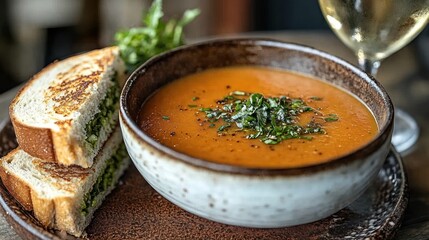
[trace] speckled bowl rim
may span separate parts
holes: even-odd
[[[130,76],[126,82],[120,97],[120,115],[122,119],[121,124],[125,124],[135,138],[148,144],[161,153],[169,156],[172,158],[194,166],[219,172],[258,175],[296,175],[309,174],[339,167],[352,162],[361,160],[378,150],[391,135],[393,130],[393,122],[394,110],[392,102],[384,87],[373,77],[346,61],[323,51],[308,46],[265,38],[228,38],[226,39],[216,39],[182,46],[153,57],[136,69]],[[147,69],[169,57],[184,51],[188,51],[193,49],[210,45],[214,46],[228,44],[235,45],[240,44],[252,46],[265,46],[281,48],[298,51],[318,57],[343,66],[364,80],[379,93],[386,104],[388,109],[386,124],[380,129],[378,134],[372,141],[350,153],[328,161],[319,164],[289,168],[255,168],[218,163],[190,156],[172,149],[158,142],[142,131],[131,117],[128,107],[128,94],[141,74],[143,74]]]

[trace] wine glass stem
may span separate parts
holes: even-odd
[[[364,58],[359,58],[358,60],[360,68],[366,72],[374,76],[376,76],[377,73],[381,63],[379,60],[372,60]]]

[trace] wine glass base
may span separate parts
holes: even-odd
[[[418,138],[420,130],[415,120],[407,113],[400,109],[396,108],[395,107],[394,130],[393,129],[392,143],[396,149],[401,155],[405,155],[411,148],[416,142]]]

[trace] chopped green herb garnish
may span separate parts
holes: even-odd
[[[218,128],[218,132],[221,132],[225,130],[226,129],[231,127],[231,124],[227,123],[228,124],[223,125]]]
[[[339,118],[338,117],[336,114],[328,114],[326,118],[325,116],[324,120],[327,122],[333,122],[338,121]]]
[[[199,97],[194,97],[193,96],[192,101],[196,101],[200,99]]]
[[[211,122],[210,127],[214,126],[214,122],[221,121],[224,123],[218,128],[218,132],[224,132],[234,124],[238,128],[233,131],[243,131],[248,139],[260,139],[263,143],[271,145],[279,143],[284,140],[296,138],[308,140],[312,140],[312,134],[325,134],[326,132],[322,127],[323,120],[319,115],[320,113],[309,106],[301,99],[295,99],[284,96],[278,97],[265,97],[261,94],[257,93],[248,93],[240,91],[234,91],[222,99],[215,102],[219,105],[215,108],[200,108],[199,111],[204,112],[209,122]],[[315,115],[309,123],[302,125],[299,121],[299,116],[306,112],[311,112]],[[335,114],[330,114],[324,120],[328,119],[332,120]]]
[[[212,109],[210,108],[200,108],[199,111],[207,112],[208,111],[212,111]]]
[[[162,119],[165,120],[170,120],[170,117],[166,116],[162,116]]]
[[[162,1],[160,0],[154,0],[151,6],[147,12],[143,13],[142,22],[143,27],[137,27],[117,32],[115,35],[115,41],[119,48],[121,57],[124,61],[127,67],[128,72],[132,72],[133,70],[153,56],[174,48],[183,45],[183,28],[199,15],[200,11],[198,9],[186,10],[180,20],[172,19],[167,21],[163,20]]]
[[[324,99],[322,98],[317,96],[313,96],[309,98],[309,99],[317,101],[320,101]]]
[[[215,127],[216,125],[213,123],[212,123],[208,126],[211,128]]]
[[[196,108],[197,106],[198,105],[190,104],[187,106],[191,108]]]

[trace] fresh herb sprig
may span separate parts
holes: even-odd
[[[179,46],[183,44],[183,28],[199,15],[200,11],[198,9],[186,10],[180,20],[172,19],[165,21],[163,20],[162,1],[160,0],[154,0],[151,6],[147,12],[143,14],[142,21],[143,26],[120,31],[115,34],[115,41],[119,48],[121,57],[124,61],[127,67],[127,71],[131,72],[140,65],[153,56]]]
[[[284,140],[296,138],[311,140],[313,134],[322,134],[327,133],[319,120],[323,120],[322,116],[313,118],[307,125],[300,125],[298,120],[300,115],[306,112],[312,112],[317,116],[322,114],[308,105],[301,99],[295,99],[283,96],[281,97],[265,97],[259,93],[252,94],[239,91],[234,91],[222,99],[217,101],[218,107],[214,108],[200,108],[199,111],[204,112],[208,121],[212,124],[220,120],[224,122],[218,129],[220,133],[232,127],[233,122],[238,129],[235,131],[242,131],[246,132],[246,138],[253,139],[259,139],[266,144],[277,144]],[[325,122],[337,121],[338,117],[333,114],[329,114],[329,120],[325,118]]]

